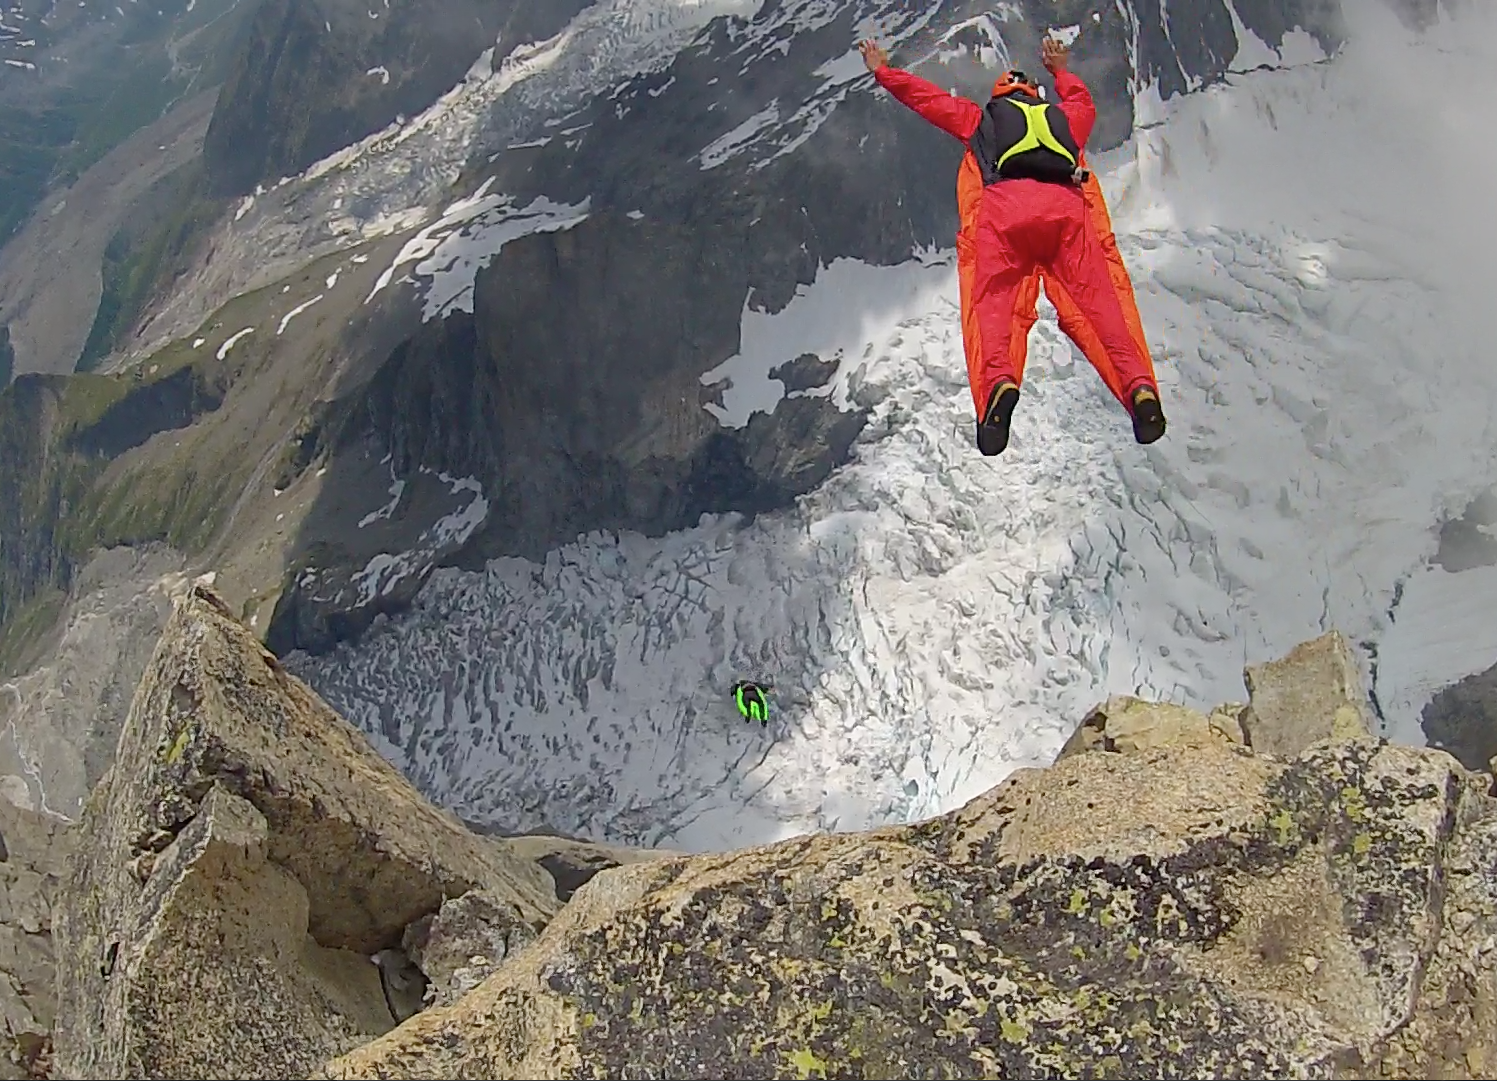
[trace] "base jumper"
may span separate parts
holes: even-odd
[[[999,455],[1008,445],[1011,418],[1017,404],[1041,281],[1057,312],[1060,327],[1080,349],[1131,417],[1136,442],[1149,445],[1164,436],[1167,426],[1129,275],[1118,251],[1100,186],[1085,164],[1084,148],[1097,116],[1094,102],[1083,81],[1067,69],[1067,48],[1048,36],[1043,43],[1043,63],[1053,76],[1060,104],[1050,106],[1022,71],[1011,70],[998,79],[986,107],[947,92],[927,80],[889,65],[886,51],[870,40],[859,44],[867,69],[904,105],[967,146],[958,174],[957,195],[960,224],[957,241],[963,339],[977,423],[976,443],[983,456]]]
[[[768,698],[764,685],[750,681],[739,681],[734,683],[731,692],[738,710],[744,718],[756,721],[767,727],[768,721]]]

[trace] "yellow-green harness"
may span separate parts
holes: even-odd
[[[1080,166],[1080,147],[1070,130],[1069,119],[1062,110],[1027,93],[1012,92],[996,96],[986,106],[982,120],[969,141],[969,147],[978,160],[984,185],[993,184],[1002,180],[1025,178],[1071,185],[1085,180],[1086,173]]]
[[[1064,157],[1074,169],[1077,164],[1076,156],[1057,140],[1050,127],[1047,114],[1051,106],[1045,103],[1031,105],[1008,97],[1003,99],[1023,112],[1026,123],[1026,132],[1020,140],[998,157],[996,167],[1000,171],[1007,160],[1017,154],[1043,147]]]

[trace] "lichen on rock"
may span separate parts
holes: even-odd
[[[1250,700],[1206,712],[1115,697],[1091,713],[1052,767],[1022,770],[959,809],[924,822],[854,834],[809,836],[722,854],[635,853],[563,838],[482,838],[428,804],[355,731],[284,670],[201,583],[182,592],[130,709],[116,759],[73,831],[67,890],[54,915],[58,964],[56,1073],[69,1077],[454,1078],[1480,1077],[1497,1063],[1497,804],[1490,775],[1471,773],[1443,751],[1393,746],[1367,732],[1365,703],[1339,638],[1309,643],[1250,678]]]

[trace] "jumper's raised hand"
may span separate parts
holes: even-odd
[[[1042,42],[1042,63],[1052,74],[1065,69],[1068,61],[1069,51],[1068,47],[1055,38],[1047,35]]]
[[[866,66],[870,72],[876,72],[888,65],[888,53],[873,40],[869,39],[859,43],[859,48]]]

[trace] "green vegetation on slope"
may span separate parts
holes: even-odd
[[[106,246],[101,270],[102,294],[91,331],[77,362],[77,371],[91,371],[123,342],[153,296],[187,268],[192,251],[224,210],[226,203],[206,196],[202,163],[197,159],[157,183]]]
[[[222,342],[237,328],[263,324],[289,285],[320,284],[341,253],[310,264],[287,282],[277,282],[228,302],[187,338],[174,342],[125,373],[82,372],[67,376],[24,374],[0,392],[0,668],[32,655],[73,575],[97,549],[160,542],[186,554],[201,553],[218,541],[265,458],[248,445],[258,439],[268,448],[297,424],[295,390],[270,391],[258,380],[275,346],[251,339],[220,358],[212,344],[195,350],[190,343],[200,337]],[[267,480],[288,467],[297,450],[294,443],[266,467]],[[222,409],[232,387],[251,396],[249,405]],[[302,355],[310,372],[326,361],[326,350],[314,348]]]
[[[16,380],[0,393],[0,498],[0,626],[4,625],[47,587],[65,587],[70,573],[66,558],[57,547],[55,531],[66,510],[82,497],[100,467],[75,455],[51,453],[54,444],[87,415],[103,408],[113,389],[92,382],[70,381],[65,377],[27,375]]]
[[[13,100],[0,99],[0,244],[17,232],[47,191],[66,186],[126,139],[161,116],[178,100],[220,83],[234,54],[246,12],[256,6],[233,0],[200,0],[190,12],[171,17],[161,15],[143,5],[131,11],[132,20],[120,34],[94,48],[69,54],[65,82],[25,91],[26,97]]]
[[[0,679],[13,679],[31,669],[41,659],[39,646],[44,642],[48,631],[56,625],[66,605],[67,595],[63,590],[49,586],[43,588],[37,596],[23,605],[8,622],[0,623]]]
[[[214,522],[212,499],[204,496],[205,488],[220,493],[231,478],[221,463],[193,470],[190,449],[165,463],[161,484],[153,489],[132,478],[108,483],[111,461],[160,432],[181,428],[220,404],[222,395],[216,361],[174,365],[164,357],[152,379],[94,374],[67,376],[23,375],[0,393],[0,552],[0,627],[12,640],[27,641],[26,624],[35,622],[37,609],[51,591],[66,590],[74,570],[95,547],[155,540],[182,543],[198,541]]]

